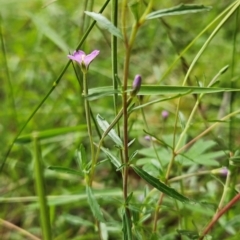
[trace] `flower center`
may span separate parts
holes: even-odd
[[[86,55],[82,55],[81,58],[81,62],[84,62],[85,56]]]

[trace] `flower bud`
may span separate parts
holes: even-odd
[[[216,174],[220,174],[224,176],[227,176],[229,171],[226,167],[222,167],[222,168],[215,169],[211,171],[211,173]]]
[[[142,79],[140,75],[136,75],[134,79],[132,87],[131,96],[136,96],[139,91],[141,87],[141,85]]]
[[[169,114],[169,112],[165,110],[163,110],[161,114],[164,121],[165,120],[168,118]]]

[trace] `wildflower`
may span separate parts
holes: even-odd
[[[138,93],[141,87],[141,85],[142,79],[140,75],[136,75],[133,82],[132,88],[131,95],[134,96]]]
[[[224,167],[216,169],[215,169],[211,171],[211,173],[216,174],[220,174],[224,176],[227,176],[228,174],[228,170],[229,172],[228,168]]]
[[[147,134],[144,138],[145,140],[150,141],[151,139],[152,138],[148,135]]]
[[[100,52],[99,50],[95,50],[91,53],[87,55],[83,51],[79,50],[78,51],[74,51],[72,55],[68,55],[68,58],[75,61],[79,63],[81,67],[81,70],[84,72],[82,73],[86,73],[90,64],[96,57],[99,53]]]
[[[155,141],[156,141],[156,138],[152,137],[148,135],[147,135],[143,138],[147,141],[152,141],[150,140]]]
[[[169,114],[169,112],[165,110],[163,110],[161,114],[164,121],[165,120],[168,118]]]
[[[221,174],[225,176],[227,176],[228,172],[228,169],[226,167],[222,167],[219,172]]]

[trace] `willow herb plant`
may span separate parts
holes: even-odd
[[[52,83],[48,90],[45,84],[36,85],[37,97],[45,90],[45,95],[26,120],[19,123],[26,116],[16,108],[22,104],[20,96],[14,98],[18,91],[18,81],[12,83],[11,71],[17,66],[18,57],[9,57],[4,37],[4,17],[0,19],[0,37],[3,56],[3,65],[8,83],[14,120],[14,129],[18,129],[9,144],[1,164],[0,181],[7,184],[0,186],[2,210],[0,221],[0,239],[47,239],[81,239],[168,240],[179,239],[184,240],[239,239],[239,173],[240,160],[238,136],[234,136],[240,113],[237,95],[240,91],[238,63],[236,55],[238,48],[237,39],[240,1],[236,0],[229,4],[225,3],[221,13],[216,7],[194,4],[182,4],[172,7],[170,2],[149,0],[130,1],[106,0],[102,6],[99,2],[85,0],[76,8],[75,1],[57,1],[43,7],[44,16],[27,13],[27,22],[22,26],[29,26],[29,21],[37,26],[39,37],[34,49],[38,50],[43,34],[61,50],[61,58],[68,61],[59,74],[55,77],[56,58],[49,60],[52,56],[41,56],[42,65],[50,67],[40,69],[38,63],[34,68],[37,76],[49,76]],[[62,33],[58,34],[44,19],[47,15],[51,20],[51,4],[68,6],[74,3],[72,11],[82,12],[81,21],[61,18],[55,24],[60,24]],[[74,43],[72,36],[79,30],[82,37],[78,44]],[[37,116],[48,111],[50,105],[58,114],[50,112],[43,118]],[[225,54],[212,60],[211,56],[226,48]],[[218,38],[217,52],[210,43]],[[20,69],[18,78],[30,77]],[[57,93],[59,98],[58,103],[53,92],[61,84]],[[10,207],[13,202],[18,202],[17,211]],[[223,37],[232,34],[232,43]],[[62,16],[62,8],[53,8]],[[8,95],[1,89],[0,98]],[[52,49],[52,43],[41,47]],[[235,16],[235,24],[227,25]],[[207,61],[211,61],[211,68],[205,66]],[[70,49],[75,49],[74,53],[66,55]],[[202,19],[203,15],[209,18],[205,23]],[[9,68],[8,57],[14,65]],[[32,179],[36,186],[32,193]],[[15,229],[11,233],[2,229]],[[188,31],[197,35],[194,39]],[[226,57],[232,48],[231,56]],[[224,43],[219,51],[220,42]],[[81,88],[81,95],[76,89]],[[68,13],[66,16],[77,16]],[[220,30],[224,33],[219,37]]]

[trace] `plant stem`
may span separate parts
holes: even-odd
[[[34,155],[35,160],[34,165],[34,171],[36,186],[36,190],[38,197],[40,209],[40,216],[42,231],[44,240],[50,240],[52,239],[51,234],[51,227],[50,223],[49,210],[47,204],[46,194],[45,190],[43,173],[42,162],[40,143],[38,139],[38,133],[36,132],[32,134],[34,147]]]
[[[232,57],[231,78],[233,79],[236,66],[236,61],[237,51],[236,47],[237,43],[237,37],[239,21],[239,8],[237,12],[236,10],[235,28],[233,39],[233,46]],[[234,120],[229,122],[229,149],[232,150],[233,150],[234,144],[234,124]],[[230,95],[229,109],[231,113],[233,111],[233,107],[234,97],[237,95],[234,93],[225,93]],[[231,87],[230,85],[231,88],[235,88],[236,86],[235,82],[232,80],[230,83]]]
[[[9,89],[9,95],[11,103],[11,107],[13,110],[13,111],[12,121],[16,121],[14,123],[14,128],[17,128],[18,123],[18,119],[16,107],[14,95],[13,91],[12,80],[8,64],[7,55],[7,53],[4,38],[2,27],[2,17],[0,14],[0,38],[2,50],[3,61],[3,65],[5,69],[6,73],[6,78],[8,83]]]
[[[118,109],[118,92],[117,94],[118,86],[118,82],[116,78],[118,74],[117,61],[117,37],[113,35],[112,34],[111,41],[111,49],[112,67],[112,75],[113,85],[114,91],[116,91],[113,96],[114,106],[116,116],[117,115]],[[112,0],[112,16],[111,16],[114,26],[117,27],[118,7],[118,0]],[[118,126],[118,133],[120,133],[119,128]]]
[[[8,228],[9,229],[13,230],[18,231],[18,233],[32,240],[39,240],[41,239],[37,237],[27,231],[26,230],[19,227],[15,225],[8,221],[1,219],[0,220],[0,224],[3,226]]]
[[[229,186],[231,182],[230,179],[231,181],[231,172],[232,171],[228,170],[226,181],[224,185],[224,188],[222,196],[220,201],[218,207],[217,211],[221,210],[222,207],[225,199],[227,195],[228,189],[229,191]]]
[[[92,184],[94,171],[95,171],[96,164],[95,157],[95,151],[94,147],[92,130],[91,121],[90,110],[89,101],[87,100],[88,90],[87,77],[87,73],[83,73],[83,88],[84,104],[86,120],[88,132],[89,142],[90,142],[91,158],[92,161],[91,168],[89,176],[89,178],[87,181],[87,185],[88,183],[90,187]]]
[[[213,124],[210,126],[200,134],[196,137],[190,141],[185,145],[179,149],[175,153],[176,155],[180,153],[185,149],[191,145],[203,136],[209,132],[215,127],[220,124],[221,124],[221,122],[226,120],[231,117],[239,113],[240,113],[240,110],[236,110],[236,111],[229,114],[220,119],[219,122],[217,122]]]
[[[211,221],[210,222],[204,230],[202,234],[199,239],[199,240],[203,240],[205,236],[205,235],[209,234],[208,233],[214,225],[224,213],[225,213],[236,203],[240,200],[240,193],[238,193],[228,204],[215,214]]]
[[[119,121],[123,115],[123,108],[122,108],[112,122],[102,135],[102,136],[99,142],[97,150],[95,156],[95,160],[93,161],[97,162],[97,158],[98,159],[101,147],[105,138],[108,134]],[[132,99],[134,98],[130,97],[127,102],[128,107],[132,101]]]
[[[172,178],[168,180],[168,183],[174,182],[187,178],[197,176],[211,174],[212,172],[211,170],[207,170],[205,171],[201,171],[192,173],[186,174]]]

